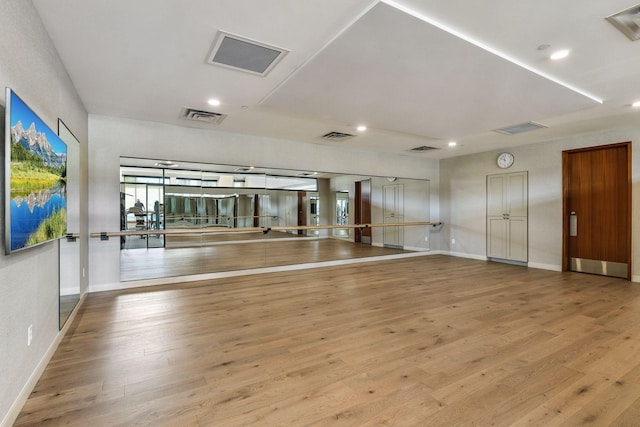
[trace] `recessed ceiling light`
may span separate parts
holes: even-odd
[[[363,125],[359,125],[358,127],[357,125],[357,130],[361,132],[366,131],[367,129],[367,127]]]
[[[176,168],[179,166],[178,164],[173,162],[174,161],[159,161],[154,164],[155,167],[164,168]]]
[[[569,49],[563,49],[554,52],[550,55],[550,59],[555,60],[557,60],[565,58],[569,55],[570,51]]]
[[[220,100],[216,99],[210,99],[207,101],[209,105],[214,106],[220,106],[221,104]]]
[[[448,144],[449,147],[455,147],[457,144],[458,143],[454,141],[450,141]]]
[[[639,106],[640,108],[640,101],[635,101],[637,102],[632,103],[632,107],[638,108]]]

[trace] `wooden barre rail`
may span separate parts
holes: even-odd
[[[188,229],[165,229],[121,231],[111,232],[90,233],[90,237],[97,238],[104,238],[120,236],[161,235],[187,235],[200,234],[204,235],[220,233],[259,232],[266,234],[270,231],[285,231],[308,230],[336,229],[355,228],[363,229],[380,227],[417,226],[429,226],[436,227],[443,224],[441,222],[407,222],[403,223],[384,223],[332,225],[306,226],[288,226],[254,227],[232,228],[225,227]]]

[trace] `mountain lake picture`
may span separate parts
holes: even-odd
[[[11,92],[10,107],[10,245],[11,252],[64,236],[66,232],[66,171],[67,149],[66,145],[21,99]]]

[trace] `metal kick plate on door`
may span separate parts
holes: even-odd
[[[601,275],[623,278],[627,278],[627,263],[586,259],[576,258],[570,258],[571,266],[571,271]]]

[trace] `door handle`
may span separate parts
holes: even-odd
[[[578,220],[576,212],[572,212],[570,213],[569,222],[569,236],[571,237],[575,237],[577,236],[578,228],[577,230],[578,224]]]

